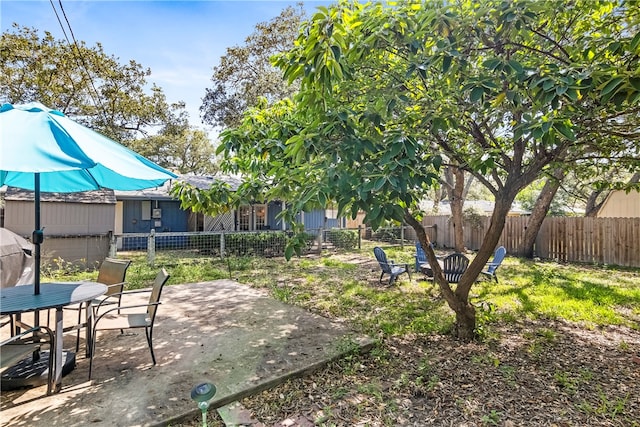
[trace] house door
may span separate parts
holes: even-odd
[[[255,230],[264,230],[266,225],[266,215],[267,209],[266,205],[255,205],[254,208],[255,217],[254,215],[255,225]]]
[[[238,212],[239,216],[238,221],[238,231],[249,231],[252,221],[251,206],[240,206]]]
[[[265,228],[267,217],[267,206],[263,204],[251,205],[241,206],[238,211],[239,216],[238,227],[239,231],[249,231],[266,229]]]

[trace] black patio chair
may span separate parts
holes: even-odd
[[[466,270],[469,264],[469,259],[464,255],[460,253],[454,253],[447,256],[443,259],[443,272],[446,279],[449,283],[458,283],[460,279]]]

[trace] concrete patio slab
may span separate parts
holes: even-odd
[[[355,334],[341,324],[273,299],[264,292],[230,280],[215,281],[168,286],[164,289],[154,331],[154,343],[157,365],[153,367],[143,330],[128,331],[123,335],[117,331],[99,332],[92,381],[87,380],[89,360],[85,358],[83,346],[77,356],[77,368],[63,379],[62,392],[52,396],[45,396],[45,387],[1,392],[0,424],[15,426],[143,426],[166,425],[201,413],[189,396],[192,387],[202,382],[212,382],[218,389],[211,403],[212,410],[320,367],[329,361],[355,349],[368,350],[373,342],[372,338]],[[74,348],[75,334],[65,336],[65,348]],[[69,312],[65,318],[65,324],[74,317],[75,312]]]

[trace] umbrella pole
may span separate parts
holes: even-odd
[[[34,295],[40,295],[40,273],[41,251],[41,244],[43,239],[43,235],[40,226],[41,226],[40,221],[40,174],[35,172],[34,179],[34,185],[35,229],[32,236],[32,242],[35,246],[35,252],[34,256],[35,260],[34,264]]]

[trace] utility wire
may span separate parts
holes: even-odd
[[[100,97],[90,72],[89,71],[72,29],[64,8],[62,4],[62,0],[58,0],[59,6],[71,35],[72,42],[68,36],[64,25],[61,20],[57,10],[52,0],[49,0],[67,42],[71,46],[76,61],[82,70],[86,73],[93,91],[94,92],[89,91],[90,96],[99,114],[101,113],[107,125],[107,116],[100,101],[99,102]],[[73,84],[73,79],[71,79],[71,80]]]

